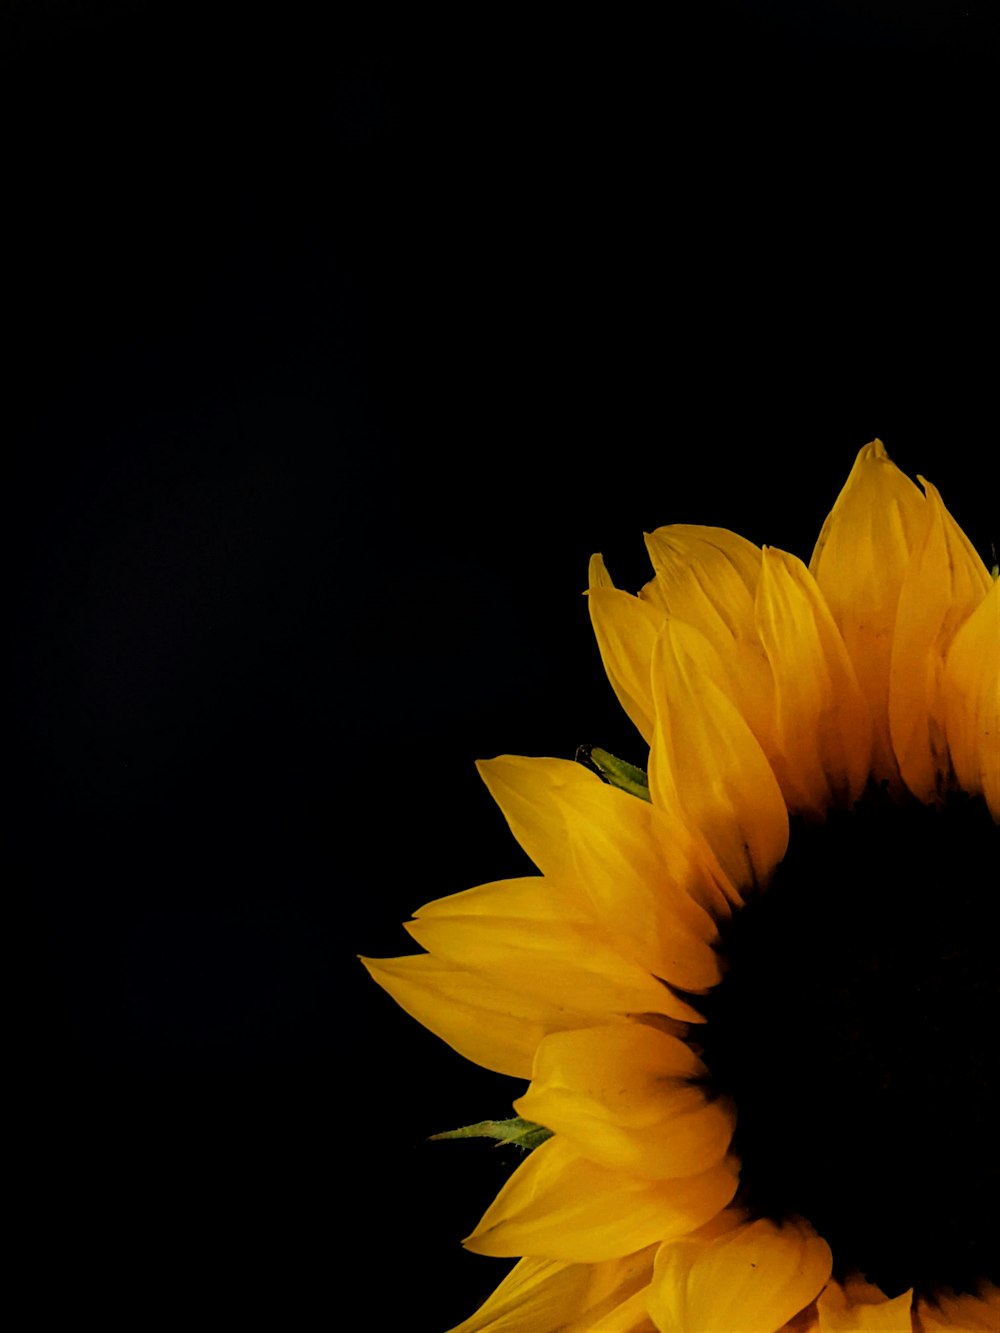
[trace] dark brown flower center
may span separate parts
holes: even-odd
[[[742,1161],[740,1200],[759,1216],[805,1216],[832,1245],[836,1274],[858,1269],[892,1296],[907,1288],[971,1290],[980,1277],[998,1279],[1000,1163],[995,1147],[1000,1116],[1000,874],[1000,832],[981,799],[958,796],[938,810],[913,802],[900,805],[873,791],[853,814],[834,814],[823,827],[793,821],[788,853],[769,885],[721,928],[728,970],[720,986],[699,1002],[708,1022],[692,1034],[703,1046],[714,1091],[734,1098],[738,1117],[734,1146]]]

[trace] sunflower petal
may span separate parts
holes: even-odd
[[[832,1279],[817,1300],[819,1333],[912,1333],[912,1289],[891,1300],[876,1288],[867,1287],[862,1291],[852,1291],[850,1284],[841,1285]]]
[[[522,1258],[475,1314],[454,1329],[450,1333],[594,1333],[598,1328],[621,1333],[637,1333],[641,1325],[621,1317],[617,1324],[609,1322],[628,1300],[637,1296],[645,1313],[644,1291],[650,1281],[655,1246],[625,1257],[594,1264],[570,1263],[538,1258]]]
[[[694,626],[710,643],[725,666],[731,696],[760,740],[770,731],[773,693],[771,673],[755,624],[754,599],[761,572],[761,550],[746,539],[723,529],[690,525],[670,525],[645,536],[646,544],[657,576],[640,591],[640,599],[660,607],[666,615]]]
[[[967,791],[983,794],[995,820],[1000,821],[1000,581],[994,581],[988,594],[954,636],[945,661],[945,695],[947,736],[951,758],[960,786]]]
[[[710,1219],[728,1204],[738,1184],[735,1162],[728,1160],[697,1176],[661,1181],[642,1180],[598,1165],[579,1155],[574,1148],[556,1136],[542,1144],[514,1172],[465,1244],[475,1252],[503,1257],[527,1254],[555,1259],[595,1262],[633,1253],[664,1237],[681,1236]]]
[[[664,526],[645,536],[645,543],[656,574],[655,590],[650,586],[650,597],[658,601],[670,615],[696,623],[690,612],[718,619],[734,634],[742,622],[744,628],[752,627],[753,599],[760,573],[761,550],[747,539],[726,529],[705,525],[676,524]]]
[[[941,1293],[932,1302],[922,1298],[917,1305],[915,1327],[922,1333],[993,1333],[1000,1327],[1000,1288],[990,1282],[985,1282],[978,1294],[953,1295]]]
[[[873,773],[878,780],[887,779],[898,784],[898,771],[889,734],[888,705],[892,638],[900,592],[912,552],[922,538],[926,519],[924,499],[917,487],[892,463],[879,439],[861,449],[853,469],[821,531],[809,567],[823,593],[840,630],[873,720]]]
[[[653,670],[657,710],[656,728],[649,770],[652,803],[666,810],[680,804],[690,826],[701,831],[731,884],[739,888],[766,882],[786,851],[788,836],[787,810],[776,778],[759,744],[720,682],[720,664],[714,649],[696,629],[681,622],[668,621],[658,639]]]
[[[765,548],[755,610],[756,623],[774,678],[774,746],[765,745],[790,809],[822,815],[830,805],[831,793],[848,807],[860,796],[868,777],[871,754],[871,722],[849,656],[820,590],[801,560],[775,548]]]
[[[647,1298],[648,1287],[637,1292],[627,1300],[593,1324],[580,1329],[580,1333],[658,1333],[648,1313]]]
[[[988,594],[992,582],[986,567],[944,505],[936,488],[920,478],[926,494],[927,523],[923,542],[910,561],[901,588],[891,655],[889,706],[890,734],[902,777],[913,794],[926,803],[941,794],[950,772],[944,711],[944,655],[952,636]]]
[[[711,1330],[716,1333],[773,1333],[811,1302],[829,1278],[833,1260],[828,1244],[803,1223],[791,1223],[781,1228],[764,1219],[729,1231],[708,1244],[694,1239],[664,1244],[657,1255],[648,1308],[660,1333],[690,1333],[694,1330]]]
[[[508,991],[480,975],[425,954],[391,959],[360,959],[372,977],[410,1015],[469,1060],[497,1072],[523,1078],[530,1078],[535,1049],[545,1035],[559,1029],[584,1025],[589,1021],[585,1016]]]
[[[546,877],[579,885],[587,893],[596,916],[612,936],[626,942],[632,958],[651,973],[684,990],[702,992],[720,980],[719,959],[712,946],[718,937],[715,922],[695,898],[705,890],[706,878],[696,867],[693,848],[686,848],[682,827],[651,805],[606,784],[582,766],[566,760],[505,756],[479,764],[480,772],[522,847]]]
[[[780,1333],[819,1333],[819,1326],[815,1303],[815,1301],[801,1311],[781,1327]]]
[[[587,898],[575,886],[538,876],[523,876],[488,883],[432,900],[414,912],[415,917],[425,921],[442,918],[508,918],[531,921],[536,924],[556,922],[571,922],[581,925],[592,919]]]
[[[544,1125],[565,1139],[591,1161],[647,1179],[690,1176],[706,1171],[726,1157],[735,1121],[731,1109],[720,1102],[707,1102],[703,1090],[692,1082],[708,1073],[699,1058],[678,1038],[642,1024],[620,1024],[551,1035],[541,1043],[536,1054],[531,1086],[513,1106],[519,1115]]]
[[[623,708],[648,744],[653,731],[653,712],[649,674],[653,645],[663,619],[663,613],[646,602],[613,587],[599,554],[591,558],[588,604],[595,635],[607,676]]]
[[[494,979],[498,984],[544,1003],[573,1007],[605,1018],[615,1015],[658,1013],[682,1022],[701,1022],[703,1017],[628,956],[627,940],[617,947],[616,935],[598,922],[591,911],[580,910],[579,892],[539,876],[487,884],[428,904],[405,927],[414,939],[436,957]]]

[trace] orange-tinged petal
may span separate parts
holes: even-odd
[[[626,1322],[628,1316],[620,1313],[624,1304],[637,1295],[645,1313],[644,1293],[651,1276],[655,1247],[649,1247],[634,1254],[596,1264],[571,1263],[531,1257],[520,1261],[475,1314],[454,1329],[450,1333],[595,1333],[598,1328],[612,1333],[639,1333],[642,1324]]]
[[[649,1179],[697,1175],[721,1161],[729,1148],[734,1120],[732,1109],[719,1101],[709,1102],[694,1080],[706,1077],[706,1067],[683,1041],[651,1027],[633,1023],[555,1034],[544,1040],[537,1050],[530,1088],[513,1106],[519,1115],[552,1129],[591,1161]]]
[[[845,485],[821,531],[809,567],[823,593],[840,630],[873,719],[873,770],[877,779],[887,779],[899,786],[898,771],[889,733],[888,702],[893,632],[901,589],[912,554],[922,538],[926,519],[924,499],[917,487],[892,464],[880,440],[862,448]]]
[[[933,1301],[923,1298],[918,1301],[914,1321],[915,1333],[993,1333],[1000,1329],[1000,1288],[987,1281],[977,1294],[956,1295],[940,1292]]]
[[[497,1072],[529,1079],[535,1050],[543,1037],[554,1030],[584,1025],[591,1020],[580,1014],[506,990],[480,975],[425,954],[381,960],[360,959],[375,981],[387,991],[406,1012],[469,1060]]]
[[[591,558],[588,602],[592,623],[606,673],[623,708],[648,744],[653,728],[652,696],[649,675],[653,644],[663,620],[663,612],[630,594],[614,588],[599,554]]]
[[[720,664],[714,649],[696,629],[680,622],[669,621],[659,636],[652,669],[658,716],[648,775],[653,803],[667,810],[679,804],[690,826],[699,829],[719,861],[730,883],[739,890],[767,880],[787,849],[788,829],[787,809],[774,774],[757,740],[720,683]]]
[[[952,763],[960,786],[967,791],[983,794],[995,820],[1000,821],[1000,581],[993,581],[990,591],[955,635],[946,657],[944,689],[947,736]]]
[[[714,1333],[773,1333],[811,1302],[830,1277],[832,1257],[828,1244],[804,1223],[790,1223],[780,1228],[768,1221],[762,1220],[734,1229],[707,1244],[696,1239],[664,1244],[657,1255],[648,1308],[660,1333],[689,1333],[704,1330]]]
[[[521,845],[545,876],[579,885],[587,894],[598,919],[629,948],[632,958],[651,973],[684,990],[696,992],[712,987],[721,976],[718,956],[712,947],[717,937],[716,923],[697,899],[699,876],[681,826],[648,803],[604,783],[594,774],[572,761],[506,756],[478,765],[481,773]]]
[[[890,734],[903,780],[914,795],[925,803],[943,795],[951,767],[948,754],[943,681],[945,651],[957,629],[966,621],[990,590],[991,581],[986,567],[944,505],[936,488],[920,478],[925,490],[927,519],[923,542],[910,561],[903,580],[897,612],[891,659],[889,705]]]
[[[817,1301],[819,1333],[912,1333],[912,1289],[892,1299],[887,1298],[878,1288],[871,1288],[865,1284],[862,1290],[852,1290],[850,1284],[841,1285],[831,1280]]]
[[[684,1235],[726,1207],[738,1184],[736,1163],[728,1160],[697,1176],[658,1181],[644,1180],[599,1166],[580,1155],[556,1135],[534,1150],[512,1175],[465,1244],[475,1252],[503,1257],[527,1254],[556,1259],[592,1262],[615,1258],[641,1250],[658,1239]]]
[[[780,1333],[819,1333],[819,1324],[815,1304],[812,1303],[781,1327]]]
[[[871,757],[871,721],[843,641],[818,586],[800,559],[774,548],[765,548],[755,610],[756,624],[773,673],[774,687],[773,745],[763,742],[790,809],[821,816],[834,799],[848,807],[860,796],[868,777]]]
[[[876,1285],[869,1282],[860,1272],[852,1272],[846,1275],[842,1283],[836,1284],[848,1302],[878,1304],[888,1299],[885,1293]],[[835,1285],[832,1278],[826,1290]]]
[[[702,1016],[628,956],[627,941],[616,948],[616,936],[582,906],[580,891],[539,876],[488,884],[427,904],[406,927],[411,936],[434,956],[474,972],[481,972],[506,988],[547,1003],[600,1016],[659,1013],[679,1021],[702,1022]]]

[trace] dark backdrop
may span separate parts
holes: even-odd
[[[532,14],[350,25],[276,6],[272,12],[84,1],[4,7],[6,421],[14,669],[11,824],[15,1028],[27,1131],[13,1145],[29,1181],[21,1225],[39,1318],[83,1310],[116,1327],[240,1320],[438,1333],[471,1309],[504,1269],[458,1247],[512,1164],[488,1146],[426,1144],[431,1132],[507,1111],[517,1085],[468,1065],[396,1010],[354,960],[411,951],[398,923],[423,901],[525,868],[471,765],[504,751],[570,756],[582,741],[644,760],[602,677],[581,596],[589,553],[600,548],[626,588],[646,579],[641,531],[673,520],[716,523],[805,555],[860,446],[879,434],[903,468],[932,478],[985,553],[995,536],[995,292],[987,7],[761,3],[673,12],[663,29],[624,17]]]

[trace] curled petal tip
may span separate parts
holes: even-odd
[[[613,587],[614,585],[606,566],[601,553],[594,553],[590,559],[588,569],[588,583],[590,588],[599,587]]]

